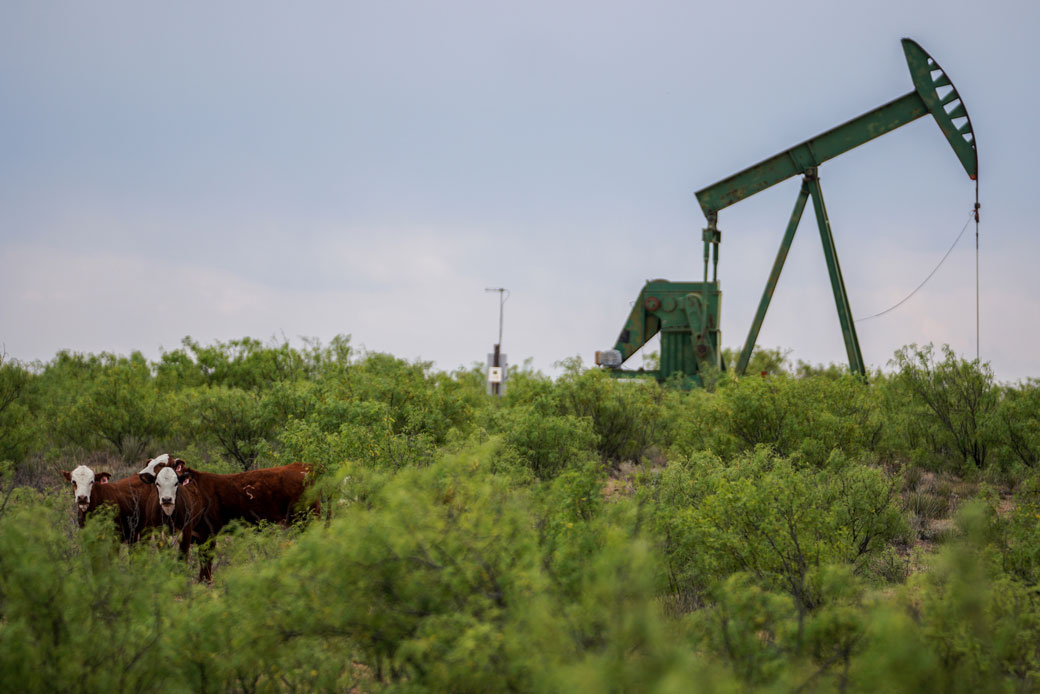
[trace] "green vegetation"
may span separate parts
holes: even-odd
[[[190,339],[153,363],[140,356],[59,354],[47,364],[0,363],[0,680],[21,691],[147,692],[358,692],[1037,691],[1040,681],[1040,381],[1000,385],[986,365],[962,359],[947,348],[907,346],[867,385],[838,367],[791,366],[780,350],[762,350],[743,380],[719,373],[708,391],[616,379],[569,359],[555,381],[526,366],[512,370],[506,398],[487,398],[480,367],[447,373],[382,354],[359,353],[344,336],[325,346],[240,340],[204,346]],[[324,517],[288,528],[231,526],[214,547],[215,582],[202,585],[159,532],[132,547],[119,544],[112,518],[98,513],[80,530],[62,470],[84,463],[125,478],[151,456],[169,451],[201,469],[229,472],[305,460],[319,468]]]

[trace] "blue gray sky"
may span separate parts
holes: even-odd
[[[450,369],[482,360],[498,336],[498,300],[485,287],[507,286],[503,350],[551,374],[555,361],[611,347],[645,279],[699,280],[703,218],[693,191],[912,90],[899,39],[913,37],[945,68],[969,110],[979,145],[982,222],[980,226],[981,356],[1004,382],[1040,376],[1040,278],[1036,179],[1040,4],[1033,2],[640,2],[313,2],[140,3],[103,1],[87,3],[3,3],[0,14],[0,344],[11,359],[48,360],[59,350],[159,355],[190,335],[203,343],[249,336],[266,340],[350,334],[355,345]],[[820,177],[854,315],[871,315],[903,299],[932,270],[961,230],[974,202],[974,187],[930,116],[824,164]],[[975,253],[973,225],[929,284],[895,312],[857,324],[865,361],[882,368],[903,344],[948,343],[962,356],[975,356]],[[723,340],[736,348],[744,340],[799,188],[794,178],[720,213]],[[808,210],[796,239],[758,342],[810,363],[844,362],[845,354],[814,218]]]

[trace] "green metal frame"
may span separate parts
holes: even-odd
[[[673,282],[665,280],[651,280],[644,285],[614,346],[624,362],[657,334],[661,333],[660,365],[656,371],[617,372],[621,375],[648,375],[665,381],[677,374],[702,386],[701,374],[707,369],[722,369],[719,323],[721,292],[717,282]]]
[[[920,46],[910,39],[902,39],[902,45],[916,90],[700,190],[695,194],[711,229],[713,220],[720,210],[787,179],[817,168],[823,163],[858,146],[909,123],[929,113],[934,117],[972,181],[977,177],[977,152],[970,120],[958,93],[940,67]],[[949,92],[940,98],[937,90],[949,87]],[[954,121],[961,118],[966,121],[958,127]]]
[[[696,192],[696,196],[708,222],[705,231],[705,260],[707,264],[707,238],[720,238],[717,221],[720,210],[796,175],[803,175],[803,184],[736,368],[738,375],[745,371],[808,198],[812,198],[851,372],[865,376],[866,372],[817,173],[819,165],[845,152],[930,113],[934,117],[970,178],[977,180],[977,149],[971,122],[960,96],[936,61],[911,39],[903,39],[902,44],[915,90],[890,102]]]
[[[818,177],[818,167],[826,161],[930,113],[934,117],[971,180],[977,180],[978,168],[977,149],[971,122],[960,96],[936,61],[911,39],[901,41],[915,90],[696,192],[696,196],[708,222],[702,236],[704,247],[704,282],[671,282],[656,279],[644,287],[615,346],[622,363],[659,331],[662,335],[661,368],[655,372],[618,372],[623,373],[651,373],[662,380],[679,371],[700,381],[699,372],[708,364],[724,369],[719,352],[719,301],[721,296],[717,279],[718,256],[721,233],[717,226],[718,214],[724,208],[796,175],[804,176],[801,188],[737,366],[737,374],[744,374],[807,201],[812,200],[851,371],[865,377],[866,371]],[[714,263],[713,281],[709,283],[709,261]],[[666,299],[671,308],[661,311]]]
[[[781,272],[810,193],[808,182],[804,180],[801,189],[770,274],[761,300],[744,347],[739,357],[735,372],[741,374],[745,373],[768,307],[776,287]]]

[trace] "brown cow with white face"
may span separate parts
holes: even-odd
[[[63,469],[62,473],[66,480],[71,482],[73,489],[74,497],[78,510],[81,515],[87,512],[90,507],[91,494],[95,486],[107,484],[111,478],[111,474],[107,472],[95,473],[92,469],[84,465],[80,465],[70,472]]]
[[[242,520],[255,524],[266,522],[286,524],[293,517],[312,472],[312,467],[302,463],[227,475],[196,471],[182,464],[163,467],[153,474],[142,470],[141,481],[155,486],[157,503],[162,512],[181,533],[181,551],[187,557],[191,544],[201,544],[213,537],[232,520]],[[200,580],[210,581],[212,577],[212,559],[208,550],[200,548]],[[317,511],[319,506],[315,503],[311,509]]]
[[[162,515],[155,507],[156,494],[154,488],[144,483],[135,475],[110,484],[111,475],[107,472],[96,473],[87,466],[81,465],[71,471],[62,471],[65,478],[72,484],[77,510],[77,522],[82,528],[87,516],[102,505],[113,505],[116,509],[116,522],[122,541],[132,543],[139,540],[144,529],[161,525],[163,521]]]

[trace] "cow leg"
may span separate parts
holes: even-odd
[[[191,526],[187,526],[182,529],[179,545],[180,554],[186,562],[189,560],[189,553],[192,542],[192,530]]]
[[[126,517],[125,516],[121,518],[120,527],[123,541],[128,544],[134,544],[139,536],[136,524],[132,518]]]

